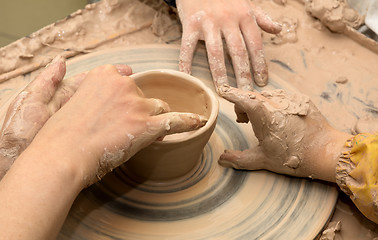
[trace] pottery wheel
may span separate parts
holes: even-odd
[[[191,176],[170,183],[160,184],[151,182],[137,183],[130,178],[125,166],[121,166],[94,185],[82,191],[74,203],[59,235],[58,239],[129,239],[133,240],[158,239],[228,239],[314,239],[320,232],[332,214],[337,198],[336,188],[321,182],[284,176],[265,171],[239,171],[222,167],[216,162],[224,149],[244,150],[257,144],[250,124],[236,124],[232,105],[219,97],[220,111],[216,128],[203,152],[200,163]],[[67,77],[93,68],[100,65],[121,63],[130,65],[135,72],[161,68],[178,70],[179,46],[149,45],[130,48],[114,49],[98,52],[75,58],[68,62]],[[195,54],[192,74],[203,81],[209,87],[214,89],[205,51],[200,47]],[[268,85],[265,89],[283,88],[288,91],[295,91],[272,72]],[[235,85],[235,80],[231,65],[227,63],[228,75],[231,85]]]

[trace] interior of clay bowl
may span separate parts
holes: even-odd
[[[152,70],[150,71],[138,73],[131,76],[147,98],[156,98],[165,101],[170,107],[170,112],[186,112],[199,114],[205,116],[208,120],[205,126],[197,130],[169,135],[168,135],[161,141],[157,141],[137,153],[126,163],[129,174],[135,181],[140,182],[150,181],[160,184],[178,180],[197,170],[202,152],[214,130],[219,108],[219,104],[214,92],[212,91],[200,80],[187,74],[173,70]]]
[[[202,134],[210,128],[216,120],[218,112],[218,102],[213,92],[205,86],[202,81],[192,76],[178,71],[166,69],[154,70],[136,73],[131,76],[147,98],[158,98],[168,103],[170,107],[170,112],[186,112],[199,114],[205,116],[208,120],[207,124],[203,127],[195,131],[174,134],[166,136],[163,141],[157,143],[164,144],[168,144],[171,142],[181,142],[195,137]]]

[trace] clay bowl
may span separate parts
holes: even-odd
[[[126,168],[129,176],[138,182],[142,182],[149,181],[160,184],[166,182],[178,181],[196,170],[203,150],[213,132],[215,127],[219,109],[219,104],[215,93],[211,90],[200,80],[190,75],[174,70],[165,69],[161,70],[153,70],[137,73],[131,76],[147,98],[158,98],[163,100],[169,104],[171,111],[176,112],[188,112],[200,114],[207,117],[208,121],[204,127],[194,131],[174,134],[166,136],[162,141],[157,141],[140,151],[135,155],[126,163]]]
[[[134,240],[161,239],[167,240],[200,239],[206,240],[265,239],[285,240],[290,239],[302,240],[317,239],[333,212],[337,200],[338,192],[335,186],[316,181],[290,177],[265,171],[238,171],[220,166],[217,161],[225,149],[244,150],[257,146],[258,142],[253,132],[250,124],[240,124],[235,121],[234,105],[218,96],[220,110],[214,131],[200,156],[200,164],[191,175],[185,175],[186,178],[172,184],[150,185],[159,181],[134,182],[129,175],[127,166],[123,165],[109,173],[100,181],[80,193],[75,201],[60,233],[58,239],[130,239]],[[135,73],[158,68],[177,70],[180,51],[180,46],[172,44],[159,44],[157,45],[140,45],[127,48],[113,48],[88,54],[70,59],[67,68],[66,78],[104,64],[129,64]],[[193,56],[192,74],[214,91],[206,50],[204,44],[199,44]],[[285,78],[276,73],[274,68],[269,74],[269,84],[264,89],[284,89],[289,92],[296,91]],[[227,74],[230,85],[236,86],[236,81],[231,64],[226,57]],[[28,83],[30,76],[25,75],[22,83]],[[180,90],[176,95],[182,98],[184,91]],[[3,91],[1,97],[9,92]],[[182,154],[176,161],[181,161]],[[256,91],[264,90],[256,87]]]

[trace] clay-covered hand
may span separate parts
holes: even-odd
[[[247,114],[248,118],[252,125],[254,133],[258,140],[259,144],[245,151],[227,150],[220,156],[219,162],[222,166],[240,169],[247,169],[252,170],[265,169],[273,172],[291,175],[301,177],[308,177],[335,182],[335,169],[338,158],[345,141],[351,136],[338,131],[331,127],[325,118],[310,100],[307,96],[296,94],[291,95],[287,94],[282,90],[267,91],[260,94],[256,92],[245,91],[224,85],[220,89],[221,96],[225,98]]]
[[[179,15],[183,28],[183,32],[181,45],[179,66],[180,70],[190,74],[193,55],[198,40],[205,40],[209,63],[211,71],[216,87],[219,87],[228,82],[225,64],[222,37],[225,39],[232,62],[237,82],[238,87],[242,89],[249,90],[253,89],[250,67],[250,61],[253,72],[253,78],[256,84],[260,86],[266,86],[268,79],[268,72],[263,49],[263,45],[259,27],[269,33],[279,33],[281,30],[281,25],[273,20],[258,7],[257,7],[249,0],[177,0],[176,2]]]
[[[0,145],[0,179],[1,179],[17,157],[21,154],[32,141],[38,132],[49,118],[67,102],[74,93],[86,75],[86,73],[76,75],[63,81],[66,70],[65,58],[58,56],[33,80],[17,95],[8,108],[3,124],[1,132]],[[124,75],[129,75],[132,73],[131,68],[125,65],[116,65],[118,71]]]
[[[57,57],[32,81],[17,95],[8,108],[1,131],[0,148],[0,179],[3,177],[16,158],[20,155],[31,142],[35,136],[50,116],[54,113],[70,98],[82,79],[82,74],[67,80],[65,84],[59,85],[64,77],[66,69],[65,61],[62,57]]]
[[[108,172],[125,162],[139,150],[165,135],[198,129],[206,123],[206,119],[202,116],[190,113],[169,112],[169,106],[161,100],[144,97],[141,91],[130,77],[122,76],[113,65],[104,65],[91,70],[86,76],[76,92],[67,103],[48,120],[31,145],[38,149],[48,149],[55,152],[57,156],[67,156],[71,159],[82,159],[71,163],[83,178],[83,188],[97,181]]]

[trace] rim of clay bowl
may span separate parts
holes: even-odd
[[[206,93],[209,96],[212,107],[209,118],[206,124],[202,127],[198,129],[192,134],[182,139],[173,140],[155,141],[154,144],[169,144],[187,141],[197,137],[202,134],[212,126],[217,119],[219,111],[219,103],[214,91],[213,91],[202,82],[201,80],[186,73],[175,70],[169,69],[156,69],[152,70],[148,70],[140,72],[134,73],[128,77],[132,78],[136,83],[138,80],[138,78],[143,77],[147,75],[159,73],[157,74],[163,74],[174,75],[184,79],[190,82],[192,82],[200,86]]]

